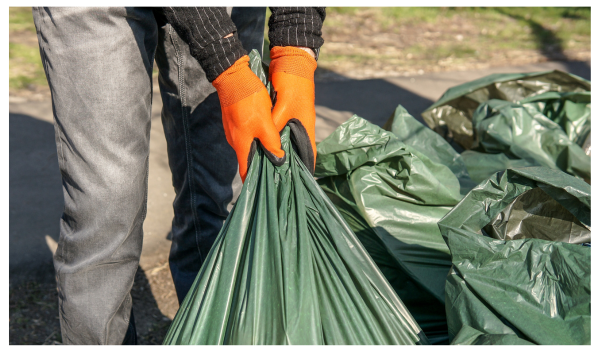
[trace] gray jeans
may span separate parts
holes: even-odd
[[[135,341],[135,324],[130,320],[132,303],[130,293],[142,250],[142,226],[146,213],[152,93],[152,67],[155,59],[159,70],[159,86],[163,103],[162,120],[167,142],[169,162],[176,194],[172,227],[172,244],[169,262],[179,301],[183,300],[241,189],[235,153],[225,139],[218,96],[197,61],[190,55],[188,47],[171,27],[154,15],[153,8],[33,8],[42,60],[52,95],[57,151],[62,177],[65,209],[60,221],[60,237],[54,259],[63,342],[67,344],[118,344]],[[238,34],[247,52],[256,47],[262,53],[265,8],[234,8],[228,9],[238,29]]]

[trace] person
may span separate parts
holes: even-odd
[[[286,156],[281,148],[279,133],[286,125],[290,125],[302,159],[309,169],[314,171],[316,152],[315,140],[314,73],[319,50],[323,43],[321,29],[325,14],[325,8],[301,7],[289,8],[273,7],[269,18],[270,62],[269,77],[277,94],[274,106],[262,82],[250,71],[247,52],[255,48],[262,52],[266,8],[169,7],[163,8],[51,8],[35,7],[33,13],[42,61],[51,92],[58,159],[63,182],[64,210],[60,220],[60,235],[54,261],[59,301],[61,331],[64,344],[135,344],[137,340],[130,293],[141,254],[143,236],[142,227],[146,214],[153,64],[156,60],[160,92],[163,102],[161,118],[165,133],[169,163],[176,195],[173,205],[172,240],[169,262],[179,302],[184,299],[240,191],[256,148],[262,148],[273,163],[281,165]]]

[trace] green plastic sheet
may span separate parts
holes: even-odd
[[[519,103],[529,109],[536,110],[560,126],[565,132],[568,138],[579,146],[583,146],[590,136],[591,128],[591,91],[579,92],[548,92],[523,99]],[[589,151],[585,151],[589,156]]]
[[[534,344],[513,334],[490,334],[484,333],[465,324],[453,340],[452,345],[534,345]]]
[[[507,170],[491,177],[476,187],[438,223],[451,252],[452,266],[445,286],[448,328],[453,344],[527,344],[589,344],[591,340],[591,286],[590,247],[582,244],[591,242],[590,211],[591,197],[589,184],[558,170],[542,167],[529,167]]]
[[[570,174],[575,175],[587,180],[591,179],[591,159],[582,148],[570,139],[560,125],[551,120],[538,111],[519,104],[512,103],[501,100],[492,99],[481,104],[473,115],[473,122],[475,130],[474,150],[490,154],[502,153],[513,159],[522,159],[543,166],[560,169]]]
[[[591,82],[559,70],[521,74],[495,74],[448,89],[442,97],[422,114],[424,121],[458,150],[472,150],[483,154],[469,153],[463,159],[472,179],[479,182],[508,167],[545,166],[559,169],[590,182],[591,178]],[[488,154],[492,158],[489,164],[485,163]]]
[[[471,150],[467,150],[459,154],[464,163],[473,182],[480,183],[486,180],[493,175],[510,168],[515,168],[533,166],[539,165],[534,160],[528,159],[511,159],[503,153],[495,154],[490,154]]]
[[[506,74],[493,74],[448,89],[437,102],[423,112],[422,117],[429,126],[449,141],[454,141],[466,149],[470,149],[473,141],[473,130],[472,117],[474,112],[481,103],[491,99],[498,99],[516,103],[527,98],[538,96],[548,92],[590,92],[592,83],[580,77],[560,71],[559,70],[541,72]]]
[[[308,171],[291,145],[288,127],[281,135],[282,146],[288,155],[285,164],[277,167],[270,163],[260,148],[254,158],[240,196],[221,230],[193,285],[177,313],[165,339],[164,344],[428,344],[427,338],[362,245]]]
[[[470,179],[459,154],[441,137],[409,115],[403,107],[399,105],[389,126],[391,133],[355,115],[339,127],[317,146],[317,160],[315,176],[320,177],[318,182],[339,210],[421,327],[431,343],[448,343],[444,291],[445,280],[451,265],[449,251],[436,224],[475,184]]]

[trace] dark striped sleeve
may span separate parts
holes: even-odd
[[[242,45],[237,35],[237,30],[233,22],[227,13],[225,7],[164,7],[163,11],[167,21],[172,25],[182,39],[189,45],[191,54],[200,64],[206,73],[207,79],[211,82],[240,58],[247,54]],[[233,37],[223,38],[230,33],[234,33]]]
[[[269,20],[269,33],[270,49],[274,46],[301,46],[311,48],[317,50],[323,45],[322,33],[321,29],[326,15],[325,7],[270,7],[272,14]]]

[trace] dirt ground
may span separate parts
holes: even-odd
[[[555,23],[546,23],[525,13],[522,18],[511,14],[498,15],[490,21],[490,14],[471,14],[458,12],[451,16],[438,16],[432,21],[413,21],[406,19],[382,19],[381,9],[364,8],[351,13],[328,10],[323,29],[325,44],[321,49],[319,65],[314,78],[319,81],[330,81],[350,79],[365,79],[402,76],[416,76],[431,72],[457,71],[521,65],[551,61],[589,61],[591,57],[591,40],[589,35],[573,33],[568,41],[563,40],[558,33],[561,27],[564,32],[575,28],[578,17],[565,15]],[[49,99],[50,91],[46,84],[30,84],[24,89],[9,89],[10,99],[17,101]],[[36,32],[30,28],[10,32],[9,42],[37,48]],[[26,74],[34,68],[26,65],[11,65],[11,75],[15,69]]]
[[[58,345],[62,344],[58,314],[58,299],[56,285],[51,282],[45,283],[27,282],[9,289],[9,345]],[[145,272],[140,268],[138,268],[132,290],[133,306],[139,344],[148,345],[162,344],[163,339],[178,308],[177,300],[168,264],[162,262],[154,269]]]
[[[500,35],[504,27],[517,27],[518,19],[507,17],[486,24],[484,16],[457,14],[450,17],[440,17],[431,22],[400,20],[393,26],[382,21],[377,10],[366,8],[351,14],[328,12],[323,31],[324,45],[321,50],[319,66],[350,78],[357,79],[419,75],[430,72],[474,70],[494,67],[513,66],[557,60],[582,61],[590,60],[591,55],[589,39],[584,37],[564,43],[553,31],[554,25],[535,22],[530,19],[525,26],[518,28],[518,35],[535,37],[526,46],[538,46],[534,48],[519,47],[517,42],[512,48],[493,41],[494,37]]]

